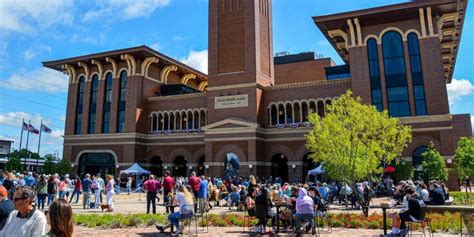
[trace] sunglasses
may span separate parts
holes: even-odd
[[[24,197],[16,198],[15,196],[14,201],[15,202],[16,202],[20,200],[25,200],[28,198]]]

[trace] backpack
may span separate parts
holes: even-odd
[[[328,206],[325,200],[324,199],[320,199],[319,205],[318,206],[318,210],[322,212],[324,212],[328,210]]]

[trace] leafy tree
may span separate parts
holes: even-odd
[[[474,177],[474,138],[463,137],[459,140],[458,144],[458,148],[456,150],[455,163],[456,161],[459,176],[462,180],[465,176]]]
[[[393,174],[394,177],[396,181],[407,180],[413,177],[413,166],[409,163],[405,161],[399,161],[394,164],[395,171]]]
[[[360,97],[354,98],[350,90],[334,101],[327,107],[327,111],[325,117],[321,117],[316,113],[309,114],[309,121],[313,124],[313,128],[306,137],[306,148],[312,152],[311,158],[318,162],[323,162],[324,169],[329,177],[347,183],[355,191],[354,182],[366,179],[375,174],[379,174],[383,172],[383,167],[379,164],[388,164],[403,152],[404,149],[411,140],[411,127],[400,124],[397,118],[389,117],[387,111],[382,112],[378,112],[375,106],[362,104]],[[358,200],[362,205],[363,201],[361,196],[358,196]]]
[[[6,170],[10,171],[14,170],[16,171],[20,171],[24,170],[23,166],[19,158],[15,156],[10,156],[5,166]]]
[[[66,160],[67,159],[62,159],[57,163],[55,169],[56,167],[56,173],[60,174],[58,175],[63,175],[68,174],[70,173],[72,169],[71,170],[71,165],[70,161]]]
[[[424,175],[426,175],[429,180],[447,180],[448,176],[448,170],[446,167],[446,163],[444,158],[434,147],[433,143],[430,143],[430,144],[427,150],[421,155],[423,160],[422,162],[422,166]]]
[[[48,154],[44,156],[45,160],[43,167],[43,172],[46,174],[52,174],[56,172],[56,157],[51,154]]]

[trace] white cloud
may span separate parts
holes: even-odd
[[[161,47],[162,46],[157,43],[155,43],[150,46],[150,47],[155,50],[158,51],[159,51]]]
[[[47,93],[51,93],[66,92],[68,85],[68,77],[62,73],[51,69],[45,68],[39,68],[27,74],[21,73],[16,73],[12,74],[9,78],[5,79],[1,79],[0,82],[5,80],[5,83],[0,83],[3,88],[26,91],[27,90],[38,89],[39,87],[41,91]]]
[[[0,25],[0,29],[13,32],[26,33],[38,32],[42,29],[48,28],[50,26],[60,24],[64,24],[68,25],[73,24],[75,8],[72,0],[53,0],[29,1],[3,0],[0,5],[0,14],[1,18]]]
[[[206,49],[207,50],[197,51],[190,51],[189,55],[185,58],[179,60],[187,65],[207,74],[208,70],[208,50]]]
[[[172,40],[177,41],[185,40],[184,39],[184,37],[180,36],[176,35],[178,36],[174,36],[173,35]]]
[[[88,11],[83,15],[82,20],[84,22],[90,22],[101,19],[117,19],[117,18],[125,20],[148,16],[154,12],[158,8],[166,6],[170,3],[171,0],[139,0],[141,1],[133,0],[108,0],[106,1],[97,1],[98,8]]]
[[[65,115],[61,115],[60,117],[59,115],[59,120],[65,122]]]
[[[448,84],[447,87],[448,95],[450,104],[453,104],[461,100],[462,97],[467,96],[473,93],[474,89],[473,85],[470,81],[466,79],[462,79],[458,80],[453,78],[451,84]]]
[[[70,43],[83,43],[96,45],[98,44],[102,44],[105,42],[106,38],[105,33],[103,32],[100,33],[96,35],[95,34],[91,35],[88,35],[76,33],[73,34],[70,41],[72,42]]]
[[[53,130],[50,136],[53,138],[62,138],[64,136],[64,132],[63,128],[62,130],[56,129],[58,130]]]
[[[31,124],[37,128],[38,130],[40,127],[40,122],[42,119],[44,124],[51,124],[50,120],[46,119],[40,114],[30,114],[26,112],[20,111],[16,111],[14,112],[1,113],[0,116],[0,125],[3,125],[16,127],[21,128],[22,124],[22,122],[23,118],[27,124],[29,120],[31,120]]]

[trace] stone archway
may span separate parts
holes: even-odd
[[[307,153],[303,156],[302,161],[302,179],[300,180],[305,181],[308,177],[308,180],[313,181],[314,181],[315,178],[319,178],[318,177],[311,175],[308,176],[308,171],[312,170],[318,167],[319,166],[319,162],[316,162],[308,156],[312,153]]]
[[[173,161],[173,166],[172,173],[174,177],[186,177],[187,175],[187,159],[183,156],[179,155],[181,156],[174,157],[176,158]]]
[[[150,161],[149,160],[151,166],[149,167],[148,167],[152,174],[153,174],[157,177],[162,177],[163,175],[163,168],[162,163],[163,165],[163,161],[160,156],[155,156],[153,157],[152,157]]]
[[[198,159],[197,166],[197,175],[200,176],[205,175],[206,168],[205,167],[205,157],[204,155],[202,156]]]
[[[278,179],[283,182],[287,182],[288,180],[288,159],[284,154],[280,153],[278,153],[273,156],[271,160],[271,175],[274,180]]]

